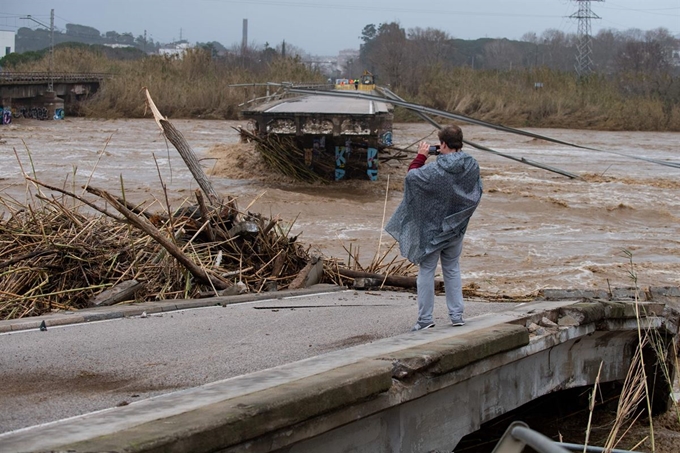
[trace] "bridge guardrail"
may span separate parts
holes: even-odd
[[[528,444],[535,451],[539,453],[569,453],[572,451],[578,452],[599,453],[604,453],[605,449],[600,447],[581,445],[566,443],[556,442],[544,435],[531,429],[526,423],[517,421],[510,424],[502,437],[497,444],[492,453],[521,453]],[[640,453],[635,451],[612,449],[610,453]]]
[[[112,78],[113,74],[103,73],[60,73],[38,72],[8,72],[2,71],[0,74],[0,84],[41,83],[45,83],[50,81],[55,82],[85,82],[100,81],[106,79]]]

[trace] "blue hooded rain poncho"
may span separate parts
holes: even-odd
[[[385,229],[399,244],[401,254],[415,264],[419,264],[426,255],[444,248],[452,241],[465,233],[469,220],[480,202],[482,194],[482,185],[478,164],[473,157],[463,152],[455,152],[439,156],[435,162],[408,172],[405,179],[403,200],[387,224]]]

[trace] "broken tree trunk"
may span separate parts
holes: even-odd
[[[368,279],[368,281],[375,281],[379,280],[383,283],[378,286],[389,286],[407,288],[417,288],[417,277],[395,276],[385,275],[370,273],[362,271],[353,270],[342,268],[338,268],[337,272],[342,276],[354,279]],[[444,285],[443,281],[435,280],[435,291],[440,291],[444,290]]]
[[[190,146],[179,130],[178,130],[165,118],[161,114],[155,105],[147,89],[145,89],[147,100],[150,108],[153,113],[155,121],[163,132],[164,136],[170,141],[177,150],[195,179],[201,189],[208,197],[211,203],[218,205],[220,204],[219,196],[212,186],[212,184],[203,170],[200,166],[199,162]]]
[[[207,235],[210,242],[215,242],[215,235],[211,226],[210,221],[210,213],[203,197],[202,192],[196,189],[195,194],[199,207],[201,215],[201,220],[205,226],[205,230]]]

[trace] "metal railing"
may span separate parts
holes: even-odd
[[[573,451],[593,453],[601,453],[606,452],[604,448],[598,447],[556,442],[544,435],[533,430],[526,424],[522,422],[512,422],[494,449],[492,453],[521,453],[527,445],[539,453],[569,453]],[[626,450],[620,450],[614,449],[608,451],[612,453],[640,453]]]
[[[112,78],[112,74],[102,73],[60,73],[38,72],[10,72],[2,71],[0,74],[0,84],[27,84],[46,83],[51,81],[56,82],[68,83],[87,82],[98,82],[102,80]]]

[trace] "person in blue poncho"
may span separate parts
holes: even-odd
[[[464,326],[463,313],[464,309],[459,261],[462,251],[464,237],[470,218],[479,204],[482,194],[482,185],[478,163],[473,157],[463,151],[463,133],[459,127],[452,125],[441,129],[438,134],[440,153],[435,162],[425,164],[429,153],[430,145],[424,141],[419,145],[418,154],[410,165],[405,179],[403,200],[384,229],[398,241],[401,254],[419,267],[417,282],[418,306],[418,321],[411,330],[415,331],[434,327],[433,313],[434,303],[434,275],[440,259],[444,280],[448,313],[453,326]]]

